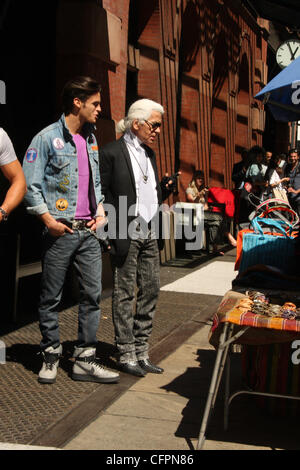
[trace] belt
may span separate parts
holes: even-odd
[[[63,221],[65,222],[62,222],[70,228],[74,230],[82,230],[86,229],[86,225],[88,221],[89,220],[83,219],[77,219],[70,222]]]
[[[144,223],[139,223],[141,222],[136,223],[135,230],[138,232],[145,228],[147,228],[149,231],[151,228],[152,227],[153,228],[151,224],[151,220],[148,224],[145,220]]]

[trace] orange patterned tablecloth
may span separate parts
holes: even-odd
[[[213,319],[210,342],[214,345],[216,344],[216,338],[219,336],[220,324],[227,322],[231,323],[240,327],[251,327],[238,341],[239,343],[252,344],[264,344],[269,343],[290,341],[297,337],[300,332],[300,321],[274,317],[268,317],[264,315],[255,314],[249,311],[242,313],[237,307],[241,298],[245,298],[245,295],[234,291],[228,291],[224,297]]]

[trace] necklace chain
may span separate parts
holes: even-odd
[[[143,176],[143,182],[146,184],[148,180],[148,160],[146,156],[146,164],[147,164],[145,172],[143,170],[138,160],[132,151],[129,145],[128,148],[130,152],[136,161],[140,169]]]

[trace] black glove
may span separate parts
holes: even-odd
[[[170,192],[171,193],[178,193],[177,182],[177,177],[179,176],[179,172],[178,172],[169,177],[170,176],[164,176],[161,181],[161,186],[163,190],[166,190]]]
[[[105,238],[99,239],[100,245],[103,252],[109,252],[111,249],[111,243],[109,238],[108,236]]]

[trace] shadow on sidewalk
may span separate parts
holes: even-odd
[[[300,446],[298,421],[297,417],[277,417],[269,414],[260,406],[257,397],[246,395],[239,396],[232,401],[229,410],[229,426],[227,431],[224,430],[224,376],[223,376],[216,401],[215,407],[207,427],[206,440],[218,441],[218,449],[222,450],[222,443],[234,443],[234,449],[238,449],[238,444],[249,445],[274,449],[299,450]],[[211,350],[197,350],[199,367],[187,368],[186,372],[162,388],[189,399],[188,403],[182,411],[182,419],[174,435],[186,439],[191,450],[195,450],[196,446],[192,441],[198,438],[216,356],[216,352]],[[232,354],[231,359],[231,395],[234,391],[245,389],[242,384],[240,354]]]

